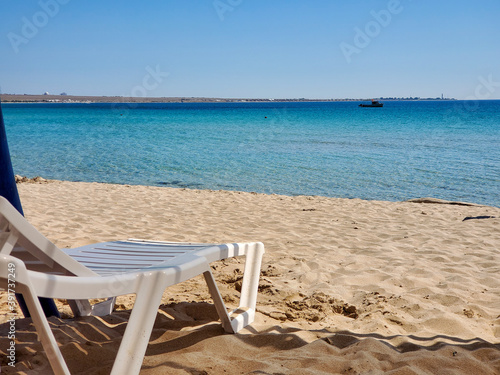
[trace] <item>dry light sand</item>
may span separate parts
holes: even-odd
[[[59,247],[74,247],[100,241],[137,238],[179,241],[212,242],[261,241],[266,245],[256,321],[237,335],[223,334],[201,277],[166,289],[140,374],[500,374],[500,208],[429,203],[370,201],[301,196],[297,197],[221,191],[206,191],[106,184],[59,182],[47,183],[23,183],[18,185],[26,218]],[[66,301],[57,301],[63,319],[49,318],[72,374],[106,374],[110,371],[133,301],[133,295],[119,298],[117,312],[105,318],[88,317],[72,319]],[[2,292],[0,322],[2,373],[47,374],[51,371],[30,319],[17,320],[17,362],[15,370],[7,365],[6,295]],[[216,276],[226,303],[232,308],[237,301],[241,264],[239,259],[214,263]],[[490,215],[486,218],[462,219]]]

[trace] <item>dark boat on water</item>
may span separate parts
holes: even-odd
[[[371,104],[359,104],[359,107],[383,107],[383,103],[378,102],[380,101],[372,100]]]

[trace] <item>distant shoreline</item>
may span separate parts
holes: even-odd
[[[359,98],[353,99],[349,98],[337,99],[318,99],[296,98],[267,99],[261,98],[257,99],[253,98],[216,98],[194,97],[134,97],[112,96],[83,96],[61,95],[56,95],[0,94],[1,102],[8,103],[220,103],[228,103],[235,102],[239,103],[246,102],[338,102],[369,101],[373,98]],[[377,98],[375,99],[387,101],[396,100],[414,101],[441,100],[445,101],[450,100],[457,100],[454,98],[426,98],[411,97],[407,98]]]

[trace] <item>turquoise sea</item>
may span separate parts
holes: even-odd
[[[500,101],[387,101],[383,108],[360,108],[357,102],[313,102],[118,104],[96,103],[84,104],[23,104],[3,103],[4,118],[14,170],[16,174],[74,181],[91,181],[126,184],[249,191],[290,195],[314,195],[396,201],[420,197],[431,197],[500,206]]]

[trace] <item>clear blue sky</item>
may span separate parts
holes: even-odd
[[[445,0],[441,1],[421,0],[344,1],[336,0],[165,0],[158,1],[60,0],[23,1],[2,0],[0,4],[0,85],[3,93],[54,94],[65,92],[72,95],[169,96],[277,98],[359,98],[398,96],[436,97],[442,95],[459,98],[500,99],[500,0]]]

